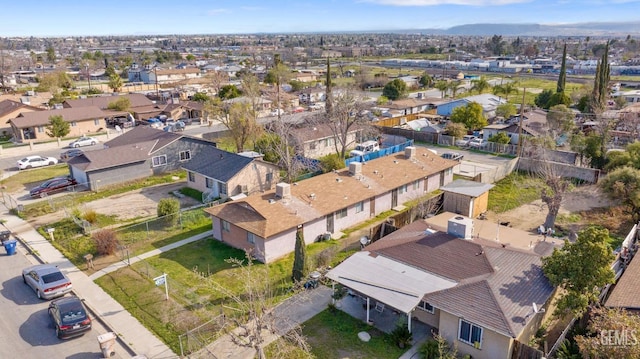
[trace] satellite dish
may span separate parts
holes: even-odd
[[[533,308],[533,312],[536,314],[540,313],[544,313],[545,311],[545,309],[543,308],[539,308],[537,304],[534,301],[532,304]]]
[[[370,241],[368,237],[366,236],[362,236],[359,241],[360,242],[362,246],[366,246]]]

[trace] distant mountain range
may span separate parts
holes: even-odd
[[[492,35],[515,36],[617,36],[636,35],[640,35],[640,21],[635,22],[596,22],[552,25],[530,24],[491,24],[487,23],[483,24],[472,24],[456,26],[446,29],[422,29],[417,31],[425,34],[446,35],[492,36]]]

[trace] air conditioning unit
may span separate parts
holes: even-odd
[[[448,220],[447,233],[456,237],[471,240],[473,236],[473,221],[471,218],[460,216],[456,216]]]

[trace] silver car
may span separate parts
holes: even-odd
[[[38,298],[43,299],[50,299],[64,295],[72,291],[72,284],[68,277],[63,273],[56,266],[48,264],[42,264],[33,266],[23,269],[22,274],[23,281],[35,291]]]

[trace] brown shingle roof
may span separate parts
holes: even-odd
[[[613,289],[609,297],[604,304],[608,307],[615,307],[633,309],[640,309],[640,259],[638,259],[639,255],[635,255],[629,264]]]
[[[130,108],[133,108],[153,105],[153,101],[149,100],[144,94],[129,94],[128,95],[110,96],[103,96],[91,97],[83,99],[74,99],[66,100],[63,104],[64,107],[74,108],[81,107],[97,107],[101,109],[107,109],[108,105],[116,101],[121,98],[128,98],[130,102]]]
[[[18,102],[11,100],[4,100],[0,102],[0,117],[10,114],[15,111],[22,109],[28,109],[34,111],[42,111],[42,109],[28,105]]]
[[[183,135],[173,132],[166,132],[160,129],[155,129],[148,126],[138,126],[103,144],[109,148],[124,146],[129,146],[148,142],[153,143],[153,146],[148,149],[149,154],[150,154],[183,137]]]
[[[208,213],[232,223],[237,223],[239,214],[235,211],[223,208],[238,203],[245,203],[259,214],[266,223],[260,227],[265,231],[253,233],[265,239],[296,226],[387,192],[404,184],[408,184],[456,166],[456,162],[443,159],[424,148],[416,147],[416,156],[412,159],[406,159],[403,152],[372,160],[363,165],[361,176],[352,176],[347,169],[321,175],[291,185],[291,199],[286,200],[278,199],[273,203],[269,203],[269,199],[275,199],[275,190],[259,195],[253,195],[238,201],[206,209]],[[315,199],[310,199],[313,193]]]
[[[10,120],[17,128],[24,128],[38,126],[48,125],[50,122],[49,118],[52,116],[61,116],[67,122],[99,119],[105,117],[105,113],[97,107],[84,107],[80,108],[67,108],[52,110],[28,112],[21,113],[18,117]]]

